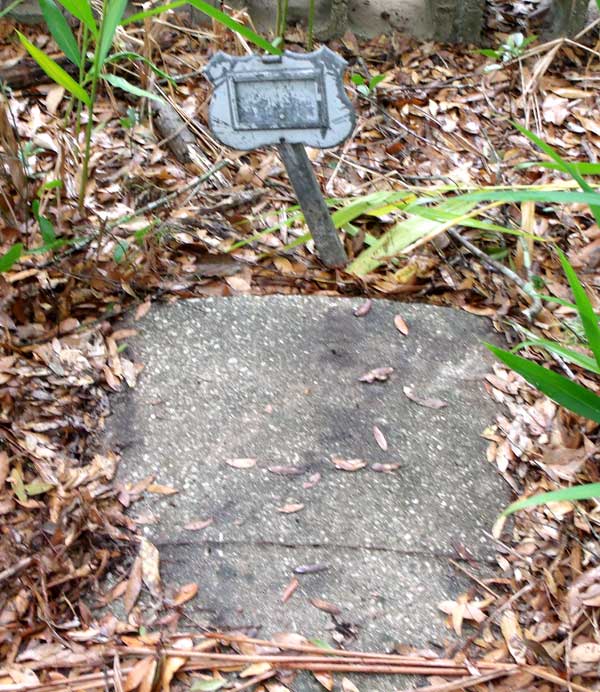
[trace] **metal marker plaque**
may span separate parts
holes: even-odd
[[[279,56],[265,55],[231,56],[219,51],[205,68],[205,74],[215,87],[209,110],[210,126],[217,139],[229,147],[240,150],[249,150],[270,145],[277,145],[321,257],[328,266],[341,266],[348,261],[322,196],[304,147],[326,148],[338,145],[352,133],[355,120],[353,108],[344,91],[342,76],[347,62],[325,46],[313,53],[300,54],[287,51]]]

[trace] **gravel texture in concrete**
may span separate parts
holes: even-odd
[[[450,561],[474,556],[468,568],[475,572],[494,561],[490,540],[484,535],[508,499],[500,478],[486,460],[482,431],[493,420],[494,407],[481,382],[492,361],[482,342],[492,338],[485,320],[451,309],[376,301],[365,317],[352,314],[363,301],[322,297],[246,297],[182,302],[152,310],[139,325],[142,333],[129,344],[134,356],[146,365],[137,387],[116,397],[108,438],[123,448],[122,478],[133,481],[154,473],[157,481],[180,491],[170,496],[152,495],[131,512],[146,519],[145,533],[161,549],[163,577],[167,583],[195,581],[200,585],[196,622],[224,627],[256,626],[263,635],[290,629],[310,636],[359,639],[351,645],[382,649],[399,642],[430,646],[448,637],[436,604],[455,595],[465,584]],[[394,368],[387,381],[361,382],[358,378],[377,368]],[[310,599],[323,599],[341,609],[335,617],[311,604]],[[285,604],[281,596],[294,576],[301,584]],[[394,323],[399,313],[409,328],[404,336]],[[213,522],[200,531],[185,528],[209,519]],[[340,470],[337,466],[367,464],[357,471]]]

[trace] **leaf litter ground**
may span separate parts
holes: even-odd
[[[512,525],[489,527],[498,552],[497,576],[482,581],[470,573],[468,559],[458,567],[472,577],[472,588],[455,601],[438,604],[462,643],[449,645],[444,659],[402,644],[390,655],[325,649],[291,633],[274,642],[252,639],[252,633],[186,633],[185,604],[197,596],[199,584],[174,587],[160,582],[160,555],[125,512],[143,493],[176,493],[152,477],[135,485],[114,481],[118,455],[100,444],[111,391],[134,386],[143,365],[128,358],[127,341],[136,330],[121,325],[122,317],[140,319],[155,303],[195,296],[284,293],[381,296],[451,305],[489,318],[514,344],[528,329],[549,339],[564,339],[563,325],[578,329],[569,307],[546,303],[530,325],[523,315],[530,299],[501,268],[509,266],[525,281],[543,281],[546,293],[569,300],[568,287],[548,242],[534,244],[509,235],[462,228],[464,237],[488,253],[489,261],[473,255],[454,233],[438,232],[362,277],[325,270],[301,239],[306,230],[293,217],[293,198],[280,161],[272,151],[226,152],[209,135],[205,122],[209,88],[200,71],[216,48],[243,53],[247,47],[219,30],[191,29],[172,18],[153,22],[147,42],[156,64],[178,78],[176,86],[155,83],[142,72],[142,85],[161,91],[172,106],[149,114],[117,93],[103,93],[97,105],[90,180],[83,215],[77,209],[78,169],[73,159],[76,135],[62,124],[67,102],[61,89],[40,80],[26,85],[29,66],[8,22],[0,23],[0,54],[7,96],[0,104],[2,253],[19,241],[29,250],[42,244],[40,229],[25,210],[44,181],[61,179],[64,186],[44,191],[39,209],[70,244],[51,253],[30,253],[0,276],[2,347],[0,354],[0,691],[114,688],[145,691],[173,687],[215,690],[238,678],[237,687],[282,692],[291,687],[296,669],[310,669],[329,690],[337,673],[346,692],[358,689],[343,674],[358,671],[428,674],[430,690],[596,689],[600,656],[597,617],[600,600],[600,565],[597,502],[555,503],[519,513]],[[552,170],[517,165],[540,157],[511,125],[511,118],[541,129],[547,142],[569,160],[596,162],[600,148],[596,85],[600,69],[592,32],[579,44],[555,43],[529,50],[525,57],[491,73],[484,70],[488,60],[465,49],[416,42],[399,35],[359,43],[351,33],[335,45],[357,73],[387,75],[368,98],[352,93],[359,117],[354,137],[338,150],[310,153],[327,196],[344,200],[378,191],[439,194],[454,186],[569,184]],[[518,496],[598,479],[598,427],[561,410],[500,365],[487,379],[488,393],[503,405],[497,422],[482,434],[489,440],[488,458]],[[559,243],[597,302],[600,231],[585,207],[551,208],[527,203],[491,208],[485,219]],[[352,259],[399,220],[393,207],[357,216],[345,229],[346,248]],[[561,361],[550,362],[597,392],[599,383]],[[51,50],[51,43],[40,29],[24,29],[37,46]],[[142,45],[140,32],[120,35],[124,47]],[[288,47],[302,50],[303,33],[290,30]],[[506,27],[497,21],[489,41],[497,46]],[[122,618],[94,608],[122,603]],[[398,330],[411,338],[399,307]],[[387,374],[373,371],[364,377],[378,379]]]

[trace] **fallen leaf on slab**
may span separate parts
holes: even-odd
[[[234,458],[225,460],[225,463],[234,468],[239,469],[249,469],[255,466],[257,462],[257,458]]]
[[[203,520],[199,520],[190,522],[184,525],[184,529],[192,531],[199,531],[204,529],[214,523],[214,519],[213,517]]]
[[[337,469],[349,472],[355,472],[367,466],[366,462],[360,459],[344,459],[340,457],[336,456],[332,456],[331,460],[334,465]]]
[[[281,603],[286,603],[291,597],[299,586],[299,582],[297,578],[293,577],[290,581],[283,593],[281,599]]]
[[[192,599],[197,595],[198,591],[198,586],[195,582],[191,582],[182,586],[172,600],[172,603],[174,606],[178,606]]]
[[[178,493],[177,489],[172,487],[159,484],[152,483],[147,487],[147,491],[154,494],[171,495]]]
[[[271,664],[267,662],[258,662],[252,664],[246,668],[239,674],[242,678],[259,676],[273,669],[272,668]]]
[[[280,507],[276,508],[278,512],[287,514],[294,513],[298,512],[304,509],[304,504],[300,503],[290,503]]]
[[[275,466],[268,467],[268,471],[276,475],[293,476],[303,475],[307,471],[306,467],[289,465]]]
[[[301,647],[309,645],[309,640],[305,637],[295,632],[277,632],[270,638],[276,645],[282,649],[286,649],[293,650],[297,647]]]
[[[405,336],[407,336],[409,332],[409,328],[406,322],[402,316],[398,314],[394,318],[394,324],[396,328],[399,332]]]
[[[332,673],[326,672],[319,673],[315,672],[312,673],[315,678],[324,688],[330,692],[333,690],[334,682],[334,678]]]
[[[370,466],[370,469],[376,472],[381,473],[392,473],[397,470],[401,468],[401,464],[397,463],[375,463]]]
[[[386,439],[383,433],[378,426],[373,426],[373,434],[376,442],[380,448],[384,451],[388,451],[388,444]]]
[[[447,402],[436,398],[424,398],[417,395],[413,392],[413,388],[409,386],[404,386],[403,391],[407,398],[421,406],[432,409],[439,409],[443,408],[447,406]]]
[[[376,382],[374,381],[384,382],[388,380],[390,375],[394,372],[394,368],[390,367],[382,367],[371,370],[358,378],[360,382],[371,383]]]
[[[137,321],[144,317],[149,311],[152,305],[151,299],[147,299],[147,300],[137,306],[134,316],[134,320]]]
[[[350,680],[348,678],[344,677],[341,682],[342,692],[360,692],[359,688]]]
[[[357,317],[361,317],[367,315],[371,309],[372,305],[372,299],[367,299],[360,305],[353,310],[353,314]]]
[[[341,611],[339,607],[327,601],[317,598],[312,598],[309,602],[315,607],[323,611],[333,615],[340,615]]]
[[[303,483],[303,488],[306,489],[310,489],[317,485],[321,479],[321,474],[318,472],[316,472],[310,476],[308,480]]]

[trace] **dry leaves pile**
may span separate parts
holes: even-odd
[[[12,90],[0,104],[0,254],[19,241],[28,249],[41,246],[40,231],[27,209],[43,182],[60,179],[64,185],[42,192],[40,212],[51,220],[60,239],[76,242],[52,253],[31,254],[0,277],[0,516],[0,689],[63,689],[66,677],[78,678],[77,689],[103,688],[109,682],[124,691],[167,689],[176,675],[186,682],[191,671],[208,667],[188,653],[221,651],[216,642],[175,636],[183,604],[195,596],[196,584],[168,594],[160,582],[157,549],[135,536],[137,526],[124,512],[153,482],[115,486],[116,456],[99,445],[109,393],[134,384],[141,367],[128,357],[127,340],[133,333],[118,326],[125,313],[141,318],[156,299],[281,292],[407,296],[456,306],[492,318],[505,331],[507,317],[522,324],[526,299],[506,277],[471,257],[446,235],[362,280],[324,270],[306,246],[280,251],[305,229],[285,226],[230,254],[225,251],[231,244],[278,223],[293,200],[280,162],[272,151],[224,152],[207,131],[205,117],[209,87],[199,72],[214,49],[243,50],[222,32],[183,30],[156,20],[148,39],[154,61],[174,75],[186,75],[166,94],[195,138],[203,157],[168,150],[174,133],[161,133],[159,116],[124,124],[128,106],[118,93],[103,94],[97,105],[91,176],[82,215],[76,205],[75,135],[61,125],[67,102],[59,88],[40,82]],[[547,141],[570,160],[596,161],[600,150],[597,81],[600,75],[598,55],[575,45],[554,45],[494,73],[483,73],[486,59],[466,50],[419,43],[398,35],[361,44],[349,33],[337,46],[357,72],[387,73],[371,100],[353,95],[360,116],[354,137],[340,150],[311,153],[328,196],[351,197],[378,189],[427,189],[454,181],[468,186],[542,183],[557,179],[553,171],[514,165],[539,157],[510,123],[511,117],[542,127]],[[584,689],[600,664],[597,607],[600,602],[600,565],[597,503],[561,503],[520,513],[512,527],[496,527],[500,572],[495,579],[474,582],[469,594],[441,605],[452,627],[469,638],[446,670],[428,671],[435,689],[443,689],[452,666],[483,691],[494,677],[481,678],[498,663],[544,667],[511,669],[511,676],[493,683],[495,690],[564,688]],[[487,433],[490,459],[518,495],[576,482],[597,481],[598,429],[559,410],[512,374],[499,369],[488,380],[489,392],[505,405],[505,413]],[[551,210],[525,204],[494,211],[503,225],[515,224],[562,245],[587,286],[598,286],[600,232],[585,207]],[[549,294],[570,297],[556,261],[544,245],[529,247],[503,235],[486,242],[498,258],[510,257],[517,273],[541,277]],[[242,667],[242,677],[270,692],[285,691],[285,675],[275,683],[272,663],[259,660]],[[562,338],[562,324],[574,315],[561,306],[541,310],[533,327],[548,338]],[[388,227],[386,219],[367,217],[355,221],[358,234],[345,240],[350,257],[360,253],[366,232],[377,236]],[[1,24],[0,62],[6,69],[23,64],[24,53],[13,40],[13,26]],[[96,618],[88,606],[121,600],[129,616]],[[145,584],[155,603],[150,620],[136,604]],[[234,643],[240,652],[256,657],[274,644]],[[219,689],[222,675],[213,671],[195,689]],[[332,459],[337,468],[354,472],[365,463],[359,460]],[[381,368],[362,377],[367,384],[391,376],[391,368]],[[225,156],[230,162],[203,181],[197,177]],[[323,686],[330,688],[332,664],[317,668]],[[41,48],[50,46],[40,29],[25,29]],[[207,666],[214,670],[241,670],[238,660]],[[441,407],[444,401],[419,401],[410,389],[405,394],[424,406]],[[290,48],[301,49],[302,33],[290,32]],[[230,459],[235,468],[249,468],[254,459]],[[116,585],[106,594],[103,577],[110,572]],[[372,429],[380,448],[388,445],[380,429]],[[403,335],[409,328],[400,317],[395,324]],[[301,506],[288,504],[279,511],[300,512]],[[141,625],[153,631],[135,636]],[[15,145],[26,153],[15,159]]]

